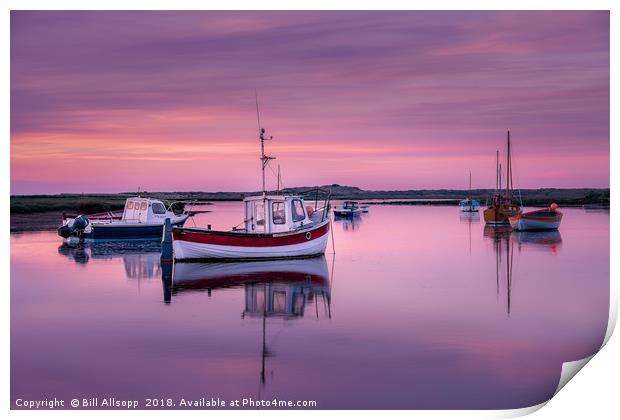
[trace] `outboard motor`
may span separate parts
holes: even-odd
[[[80,231],[82,231],[89,225],[89,221],[86,215],[80,215],[75,218],[66,224],[58,228],[58,235],[64,238],[67,238]]]

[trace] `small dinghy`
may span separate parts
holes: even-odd
[[[338,206],[334,207],[334,215],[337,217],[346,217],[359,216],[363,211],[363,210],[356,201],[345,201],[342,206]]]
[[[321,209],[306,206],[303,196],[297,195],[267,195],[265,188],[265,168],[272,157],[266,156],[264,150],[265,130],[259,127],[259,135],[261,146],[262,176],[262,195],[244,198],[245,212],[242,228],[229,231],[217,231],[201,228],[173,228],[172,233],[174,260],[250,260],[296,258],[302,258],[323,255],[326,248],[330,224],[329,211],[329,193]],[[316,189],[317,198],[320,190]]]
[[[74,217],[63,214],[63,225],[58,229],[58,233],[62,238],[77,237],[87,239],[138,239],[161,238],[165,221],[168,217],[174,226],[182,226],[191,214],[185,212],[178,214],[174,213],[171,208],[166,208],[162,201],[154,199],[138,197],[131,197],[126,200],[124,210],[115,212],[99,213],[91,215],[81,215]]]
[[[558,205],[554,203],[549,207],[544,209],[540,209],[524,213],[519,213],[514,216],[510,217],[510,223],[513,229],[520,231],[554,230],[558,230],[563,216],[562,212],[558,210]]]

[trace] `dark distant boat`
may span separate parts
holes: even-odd
[[[556,230],[559,228],[563,215],[561,211],[558,208],[557,204],[553,203],[548,208],[540,209],[524,213],[520,212],[509,219],[513,229],[520,231],[551,230]]]
[[[469,186],[468,195],[466,199],[460,201],[459,206],[461,211],[466,212],[478,212],[480,205],[478,201],[471,198],[471,170],[469,173]]]
[[[502,174],[501,167],[499,163],[499,153],[497,154],[496,175],[496,189],[494,194],[488,207],[484,210],[483,215],[486,223],[491,225],[510,224],[509,218],[519,213],[521,208],[513,196],[511,153],[510,133],[508,130],[507,135],[507,157],[506,180],[506,186],[505,191],[502,191],[502,185],[501,178]]]
[[[364,211],[357,201],[344,201],[343,206],[334,206],[334,215],[337,217],[349,217],[358,216]]]

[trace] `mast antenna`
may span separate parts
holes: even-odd
[[[256,103],[257,119],[259,131],[259,136],[261,144],[262,180],[262,194],[264,199],[266,197],[265,174],[265,168],[270,160],[274,159],[276,158],[265,155],[264,148],[264,141],[273,139],[273,136],[266,137],[265,133],[265,129],[261,127],[260,120],[259,106],[258,101],[257,91],[255,88],[255,97]]]

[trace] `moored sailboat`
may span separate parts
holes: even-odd
[[[507,135],[507,151],[506,186],[504,192],[502,189],[501,174],[502,176],[501,166],[499,163],[499,152],[497,152],[496,173],[496,189],[489,206],[483,211],[484,219],[487,224],[495,225],[508,224],[510,217],[517,215],[520,211],[520,206],[516,202],[512,194],[513,185],[512,180],[511,145],[510,140],[510,133],[508,130]]]
[[[471,198],[471,170],[469,173],[469,186],[468,195],[466,199],[460,201],[459,206],[461,211],[466,212],[478,212],[480,205],[478,201]]]

